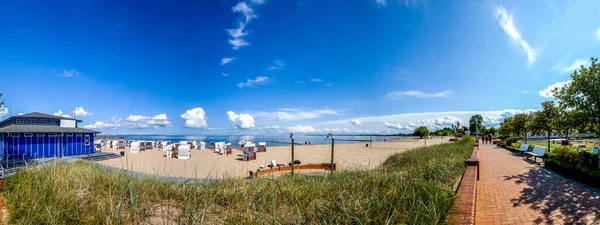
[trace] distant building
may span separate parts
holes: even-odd
[[[25,158],[43,158],[69,156],[94,153],[94,137],[97,131],[87,129],[79,128],[77,123],[83,121],[70,118],[56,116],[35,112],[12,117],[0,122],[0,145],[2,150],[0,153],[2,159]]]

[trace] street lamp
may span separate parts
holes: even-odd
[[[331,149],[331,162],[330,167],[331,173],[333,173],[333,169],[334,157],[334,136],[332,134],[328,134],[326,138],[331,138],[332,142]]]
[[[291,171],[293,177],[294,175],[294,138],[293,133],[290,133],[291,143],[291,156],[292,160],[291,165]]]

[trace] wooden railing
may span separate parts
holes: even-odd
[[[249,172],[249,176],[250,178],[254,178],[263,175],[274,173],[276,172],[291,171],[292,167],[290,166],[278,166],[273,168],[265,169],[260,169],[256,171],[251,171]],[[301,170],[318,169],[329,170],[333,169],[335,172],[336,168],[336,164],[334,163],[333,165],[329,163],[323,163],[321,164],[310,164],[298,165],[294,165],[294,170]]]

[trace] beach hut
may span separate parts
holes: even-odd
[[[173,156],[174,150],[173,152],[174,148],[174,145],[169,144],[169,145],[164,146],[164,151],[166,151],[166,157],[168,158],[172,158]]]
[[[145,148],[146,144],[145,146],[146,141],[142,140],[143,141],[136,141],[139,142],[139,147],[140,151],[145,151]]]
[[[216,147],[214,140],[213,142],[212,140],[209,144],[209,149],[214,150]]]
[[[185,160],[190,159],[191,156],[190,151],[190,145],[186,144],[182,144],[178,146],[177,151],[177,158],[180,159]]]
[[[244,161],[247,161],[256,160],[256,148],[255,144],[249,143],[251,144],[245,144],[243,150],[243,157]]]
[[[132,140],[127,140],[126,143],[126,147],[130,147],[132,142],[135,142]]]
[[[231,143],[226,143],[225,146],[225,154],[228,155],[232,154],[232,152]]]
[[[224,150],[225,144],[224,142],[216,142],[215,145],[215,152],[217,152],[223,154],[224,154]]]
[[[130,152],[133,153],[139,153],[141,149],[140,146],[141,148],[141,142],[139,142],[135,141],[137,142],[132,142],[130,145]]]
[[[260,142],[258,143],[257,152],[266,152],[267,150],[266,146],[266,142]]]
[[[199,146],[198,147],[199,150],[205,149],[206,147],[206,145],[205,147],[206,143],[201,141]]]
[[[117,148],[120,149],[125,149],[126,145],[125,140],[118,140]]]
[[[151,141],[146,141],[145,144],[145,150],[153,149],[153,142]]]

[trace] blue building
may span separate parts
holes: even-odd
[[[78,127],[78,123],[83,121],[70,118],[56,116],[35,112],[8,118],[0,123],[0,146],[2,147],[1,158],[5,160],[19,158],[41,158],[58,157],[88,154],[94,153],[94,135],[99,132]]]

